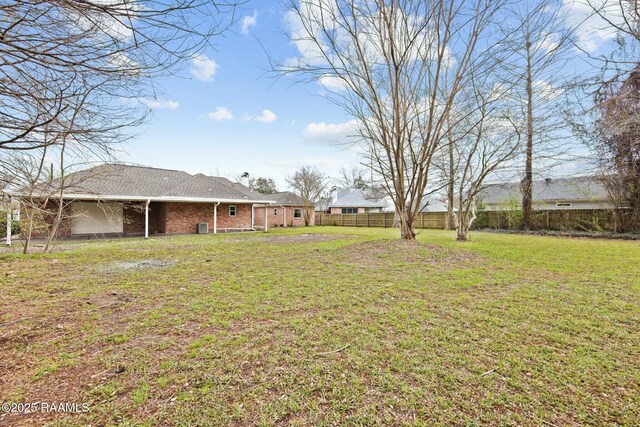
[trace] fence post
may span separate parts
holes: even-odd
[[[550,227],[550,223],[549,210],[547,210],[546,213],[546,227],[544,227],[548,230]]]

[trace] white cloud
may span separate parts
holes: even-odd
[[[305,127],[303,135],[306,140],[313,142],[330,145],[334,145],[338,143],[348,143],[350,139],[357,135],[357,120],[354,119],[349,121],[335,124],[322,122],[309,124]]]
[[[203,81],[211,81],[214,77],[219,66],[214,60],[209,58],[206,55],[203,54],[192,57],[190,61],[190,71],[193,76],[197,79]]]
[[[277,115],[273,112],[272,111],[267,109],[263,109],[261,115],[257,116],[246,115],[242,118],[246,121],[255,121],[265,123],[270,123],[274,122],[277,118]]]
[[[537,80],[533,82],[533,88],[536,94],[541,98],[548,101],[552,100],[556,98],[562,94],[562,90],[553,86],[552,84],[544,80]]]
[[[179,107],[179,103],[175,101],[169,100],[164,101],[153,99],[144,98],[139,101],[145,105],[149,108],[154,110],[157,109],[163,109],[174,110]]]
[[[207,113],[207,118],[214,121],[222,121],[231,120],[233,119],[233,115],[231,111],[225,107],[217,107],[214,111]]]
[[[543,33],[542,35],[541,33],[534,49],[536,51],[542,50],[543,51],[550,52],[558,48],[559,45],[558,36],[557,34],[549,33]]]
[[[339,77],[329,75],[325,75],[320,78],[319,82],[325,89],[336,92],[346,89],[345,83]]]
[[[241,23],[241,33],[244,35],[249,35],[249,30],[257,24],[257,18],[258,14],[256,9],[253,13],[252,15],[248,15],[243,17]]]
[[[563,0],[563,7],[567,14],[567,18],[570,25],[576,28],[577,40],[578,45],[587,52],[592,53],[596,52],[605,44],[609,42],[616,37],[616,31],[606,20],[594,13],[593,9],[587,2],[587,0]],[[624,20],[621,14],[619,3],[616,7],[616,2],[609,2],[605,0],[593,1],[594,6],[601,9],[601,13],[609,20],[615,24],[622,24]]]

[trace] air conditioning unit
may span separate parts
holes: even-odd
[[[200,234],[208,234],[208,223],[204,222],[200,222],[198,223],[197,224],[197,233]]]

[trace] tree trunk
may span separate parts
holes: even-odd
[[[468,240],[467,216],[464,212],[461,205],[456,218],[456,226],[457,236],[456,240],[464,242]]]
[[[454,209],[454,201],[455,181],[454,176],[455,172],[454,157],[454,151],[453,144],[454,143],[450,142],[449,147],[449,179],[447,191],[447,206],[446,229],[449,230],[453,230],[455,226]]]
[[[51,227],[46,239],[45,248],[44,246],[43,252],[48,253],[51,251],[51,245],[57,234],[62,221],[62,217],[64,205],[64,202],[61,196],[58,203],[58,207]]]
[[[309,226],[310,223],[311,213],[312,215],[311,210],[313,208],[308,206],[303,209],[303,217],[305,224],[305,226]]]
[[[468,241],[468,234],[471,227],[473,223],[477,217],[477,213],[475,201],[475,198],[469,201],[460,202],[458,213],[456,216],[457,224],[457,241],[462,241],[460,242]],[[469,211],[471,211],[471,216],[469,215]]]
[[[527,73],[526,85],[527,103],[527,116],[526,147],[525,174],[521,183],[522,197],[522,228],[525,230],[530,230],[532,225],[531,221],[532,211],[532,182],[533,178],[532,169],[533,145],[533,134],[534,130],[533,119],[533,98],[531,52],[531,47],[530,34],[526,35]]]
[[[415,240],[416,236],[412,215],[407,210],[403,210],[405,211],[400,212],[400,219],[401,239],[408,240]]]
[[[26,228],[21,227],[21,233],[23,233],[22,239],[23,241],[23,254],[29,254],[29,248],[32,236],[33,222],[33,218],[27,214],[27,221],[25,222]],[[27,208],[23,210],[27,213]]]

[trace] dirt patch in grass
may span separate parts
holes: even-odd
[[[341,249],[349,263],[354,263],[362,266],[375,267],[386,266],[390,264],[404,263],[420,265],[446,265],[458,267],[468,267],[476,264],[483,258],[477,254],[467,251],[444,248],[440,246],[414,241],[396,239],[392,240],[380,240],[352,245]]]
[[[104,267],[105,272],[132,271],[142,270],[149,269],[157,269],[167,267],[173,265],[176,261],[172,260],[152,259],[143,259],[145,260],[129,261],[120,261]]]
[[[304,234],[292,235],[273,235],[265,234],[262,236],[253,236],[245,238],[241,238],[225,239],[225,242],[235,242],[256,241],[272,243],[310,243],[330,241],[335,240],[357,238],[358,236],[342,234],[320,234],[302,233]]]

